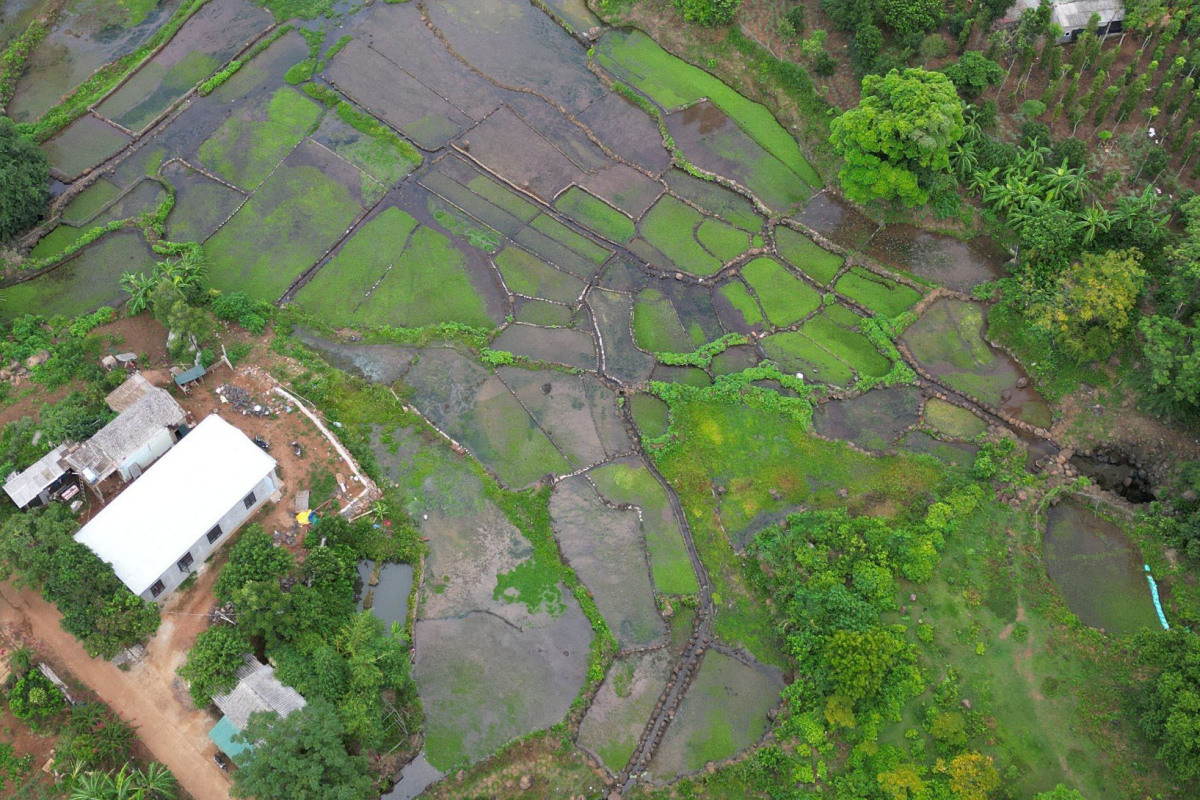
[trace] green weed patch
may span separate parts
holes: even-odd
[[[571,217],[580,224],[609,240],[626,243],[636,235],[635,225],[629,217],[606,203],[576,186],[572,186],[555,201],[556,208]]]
[[[821,297],[816,291],[792,274],[774,259],[759,256],[743,268],[743,276],[757,295],[770,322],[776,326],[783,327],[796,323],[821,306]]]

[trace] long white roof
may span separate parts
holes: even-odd
[[[229,423],[214,414],[207,417],[77,533],[75,538],[112,565],[117,576],[137,595],[143,593],[277,465],[275,461]]]

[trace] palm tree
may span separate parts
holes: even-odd
[[[1085,246],[1093,242],[1098,234],[1105,233],[1111,228],[1112,218],[1108,211],[1097,203],[1095,203],[1081,212],[1076,228],[1082,235],[1082,242]]]
[[[131,314],[140,314],[149,308],[151,296],[158,283],[158,279],[154,276],[149,276],[143,273],[124,273],[120,280],[121,289],[129,294],[128,308]]]
[[[965,145],[961,142],[956,144],[952,157],[956,176],[961,180],[967,180],[976,172],[978,165],[978,160],[973,143],[968,141]]]
[[[176,797],[178,792],[178,785],[173,775],[167,767],[157,762],[150,762],[141,774],[143,786],[145,790],[147,800],[165,800]]]
[[[998,168],[993,168],[986,171],[981,170],[974,172],[968,184],[968,190],[977,195],[984,195],[991,186],[995,185],[998,172]]]
[[[1068,168],[1068,160],[1064,158],[1060,166],[1046,171],[1043,175],[1044,182],[1050,188],[1065,196],[1070,196],[1081,201],[1089,187],[1088,177],[1092,171],[1084,167]]]

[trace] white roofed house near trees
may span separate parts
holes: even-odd
[[[276,461],[230,424],[215,414],[208,416],[78,532],[75,538],[113,566],[114,572],[133,593],[149,600],[161,600],[198,568],[217,545],[277,493],[280,483],[276,473]]]

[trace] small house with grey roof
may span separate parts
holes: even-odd
[[[275,676],[273,668],[256,660],[252,655],[245,655],[245,664],[236,672],[237,684],[230,692],[213,696],[213,702],[224,715],[207,735],[221,751],[232,759],[251,749],[253,745],[233,741],[234,736],[244,730],[252,713],[260,712],[275,712],[282,718],[304,707],[306,702],[303,696],[293,688],[285,685]]]

